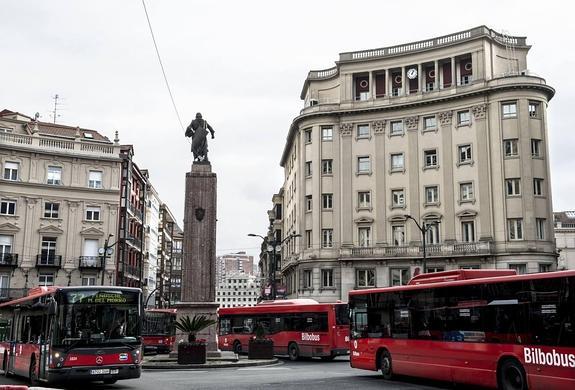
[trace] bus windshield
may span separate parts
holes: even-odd
[[[150,335],[159,336],[170,336],[175,334],[175,321],[176,317],[174,313],[158,312],[153,312],[147,311],[145,314],[145,319],[142,334],[146,336]]]
[[[60,298],[60,304],[58,310],[58,319],[53,340],[53,345],[75,346],[85,344],[105,344],[116,343],[123,344],[139,341],[140,327],[139,315],[140,311],[138,296],[136,292],[113,290],[102,291],[90,290],[64,291]]]

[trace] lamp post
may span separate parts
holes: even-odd
[[[277,240],[274,235],[273,241],[268,238],[270,237],[264,237],[260,235],[250,233],[248,236],[253,237],[260,237],[267,245],[267,250],[269,258],[269,267],[270,291],[270,296],[271,300],[276,300],[276,286],[275,273],[277,265],[276,264],[276,251],[281,248],[284,242],[285,242],[292,238],[301,237],[301,235],[293,233],[289,235],[282,240]]]
[[[101,285],[104,285],[104,278],[106,262],[106,259],[113,254],[113,249],[112,249],[117,243],[117,241],[114,243],[110,245],[109,243],[109,239],[114,236],[114,235],[110,233],[106,239],[104,245],[104,247],[99,249],[98,251],[101,257],[102,270]]]
[[[147,308],[148,304],[149,301],[152,296],[158,289],[158,287],[155,288],[155,289],[151,291],[147,297],[145,304],[145,306],[143,307]]]
[[[406,214],[403,216],[407,219],[410,219],[414,221],[417,227],[420,231],[422,234],[423,257],[422,262],[422,273],[426,273],[426,233],[434,226],[438,226],[436,225],[440,222],[439,221],[435,221],[431,223],[427,224],[423,223],[422,225],[419,224],[417,220],[412,217],[411,215]]]

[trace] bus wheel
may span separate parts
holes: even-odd
[[[498,382],[500,390],[527,390],[527,381],[525,371],[522,366],[517,360],[513,359],[505,359],[500,365],[498,371]]]
[[[32,385],[36,384],[38,380],[37,371],[36,361],[34,357],[33,356],[30,363],[29,374],[29,383]]]
[[[113,384],[117,382],[117,379],[107,379],[103,381],[104,384],[108,384],[109,385]]]
[[[239,355],[242,351],[242,347],[240,341],[236,340],[233,345],[233,352]]]
[[[295,361],[299,359],[299,349],[296,343],[293,342],[289,344],[288,348],[288,352],[289,358],[291,361]]]
[[[384,378],[384,379],[388,380],[392,379],[393,375],[392,366],[392,359],[390,353],[386,350],[384,350],[381,355],[380,362],[380,366],[382,374]]]

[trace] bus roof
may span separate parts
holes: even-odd
[[[501,276],[511,276],[517,274],[515,270],[495,270],[491,269],[487,270],[465,270],[461,269],[459,270],[452,270],[432,273],[420,274],[415,276],[409,281],[408,285],[414,285],[435,283],[462,280],[467,280],[481,278],[485,278]]]
[[[37,299],[44,296],[52,295],[59,291],[96,290],[104,290],[108,291],[112,290],[127,291],[142,291],[138,288],[116,286],[69,286],[65,287],[51,286],[38,286],[40,287],[35,287],[28,290],[28,294],[24,297],[13,300],[0,304],[0,308],[17,305]]]
[[[376,293],[402,291],[416,290],[428,288],[436,288],[467,285],[491,283],[497,283],[517,281],[569,277],[575,277],[575,270],[549,272],[519,275],[513,274],[498,274],[501,270],[491,270],[492,273],[487,272],[483,273],[480,271],[490,271],[488,270],[458,270],[463,272],[460,278],[454,278],[445,275],[442,280],[436,279],[434,274],[422,274],[418,280],[417,276],[410,281],[408,285],[357,290],[353,290],[349,291],[349,296]],[[436,274],[444,274],[452,271],[447,271]]]
[[[334,305],[339,304],[346,304],[342,302],[320,303],[312,299],[290,299],[286,300],[265,301],[254,306],[243,306],[224,308],[218,308],[218,314],[236,314],[259,313],[267,313],[273,311],[291,313],[301,312],[305,310],[318,311],[325,311]]]
[[[257,306],[264,305],[301,305],[318,304],[317,300],[311,299],[285,299],[285,300],[263,301],[257,304]]]
[[[175,314],[177,313],[177,309],[169,308],[146,308],[145,310],[146,312],[161,313]]]

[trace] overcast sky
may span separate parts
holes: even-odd
[[[331,68],[341,52],[382,47],[435,37],[482,25],[513,35],[527,36],[528,43],[533,46],[528,56],[528,68],[544,78],[558,91],[549,104],[548,114],[554,211],[575,209],[574,151],[575,139],[572,122],[575,77],[574,24],[568,2],[508,1],[463,3],[459,1],[282,1],[189,1],[145,0],[177,107],[185,127],[199,110],[216,131],[216,139],[209,142],[209,156],[218,178],[218,254],[242,250],[258,254],[259,240],[247,237],[248,233],[265,234],[268,222],[266,212],[271,206],[271,198],[283,183],[283,172],[279,164],[289,126],[304,104],[298,97],[308,70]],[[39,111],[44,121],[51,121],[52,96],[57,93],[62,99],[60,123],[94,129],[113,139],[115,130],[119,131],[121,143],[134,145],[138,167],[149,169],[153,185],[181,223],[183,218],[185,172],[190,170],[192,156],[172,106],[155,53],[141,0],[46,1],[2,0],[0,6],[0,107],[32,115]]]

